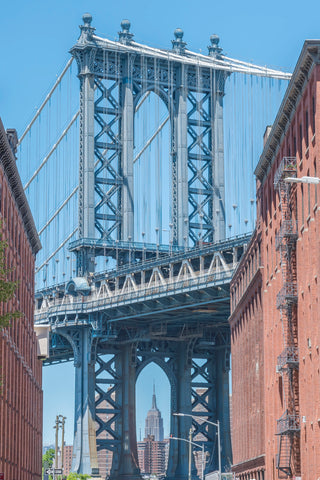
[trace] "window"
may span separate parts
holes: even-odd
[[[301,227],[304,223],[304,196],[303,185],[301,185]]]
[[[309,184],[307,184],[307,188],[308,198],[307,197],[308,205],[308,216],[310,216],[310,193],[311,185]],[[307,175],[308,176],[310,176],[310,172],[308,168]]]
[[[317,184],[314,185],[315,193],[315,204],[317,204],[317,188],[318,188]],[[316,163],[316,159],[314,159],[314,176],[317,177],[317,170]]]
[[[312,120],[311,118],[312,126],[312,133],[315,134],[315,113],[316,115],[315,108],[315,99],[313,95],[312,102]]]
[[[305,118],[305,139],[307,149],[309,145],[309,134],[308,132],[309,128],[309,124],[308,111],[306,111]]]
[[[299,129],[299,155],[301,161],[302,158],[302,125],[300,122]]]
[[[7,207],[6,202],[6,195],[4,194],[3,209],[3,216],[6,220],[6,212],[7,214],[6,209],[6,205]]]

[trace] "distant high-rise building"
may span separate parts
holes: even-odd
[[[138,452],[139,464],[141,473],[145,474],[164,475],[166,470],[166,463],[169,440],[156,441],[152,435],[150,435],[141,442],[138,442]]]
[[[155,386],[153,387],[152,406],[148,413],[145,422],[145,436],[144,441],[138,442],[138,456],[141,473],[150,474],[162,475],[165,473],[167,461],[167,456],[169,441],[164,439],[163,421],[160,410],[157,408],[155,390]]]
[[[163,441],[164,437],[163,422],[161,415],[161,413],[157,407],[156,400],[155,390],[155,386],[153,386],[152,406],[150,410],[148,411],[147,416],[145,422],[145,438],[152,436],[155,441]]]

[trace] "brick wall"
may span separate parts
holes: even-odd
[[[3,164],[4,160],[9,161],[15,174],[15,161],[8,143],[6,142],[4,129],[0,120],[0,218],[2,222],[3,237],[8,243],[6,254],[7,266],[13,269],[9,275],[9,280],[19,280],[19,285],[16,291],[14,299],[9,301],[6,305],[0,305],[2,313],[13,309],[23,312],[21,318],[13,321],[11,326],[0,332],[0,374],[2,382],[0,389],[0,472],[4,473],[4,478],[10,480],[35,480],[41,478],[42,430],[42,391],[41,386],[42,376],[41,363],[37,357],[37,347],[36,338],[33,328],[34,264],[37,247],[32,247],[30,240],[30,231],[27,232],[26,219],[17,203],[17,193],[19,186],[14,192],[12,180],[13,176],[8,177]]]
[[[317,479],[320,475],[320,458],[318,454],[320,441],[320,377],[319,370],[320,350],[319,307],[320,243],[320,185],[298,184],[290,189],[291,219],[298,224],[296,246],[290,260],[298,291],[297,307],[292,316],[295,344],[299,353],[299,368],[293,370],[293,381],[295,393],[295,410],[300,419],[300,434],[292,435],[291,472],[286,476],[276,468],[280,437],[276,435],[277,431],[277,421],[285,412],[287,403],[283,395],[284,374],[280,375],[277,358],[284,350],[283,320],[276,306],[277,296],[283,285],[283,274],[284,264],[275,246],[276,237],[283,222],[279,192],[274,188],[274,175],[284,157],[295,157],[297,165],[297,177],[308,176],[320,177],[320,90],[319,41],[306,41],[288,89],[255,172],[257,176],[257,219],[256,230],[248,249],[243,257],[231,283],[231,312],[233,384],[233,413],[232,434],[234,462],[233,469],[239,479],[252,478],[274,480],[280,478],[290,478]],[[251,271],[250,258],[257,245],[260,245],[260,267],[257,274]]]

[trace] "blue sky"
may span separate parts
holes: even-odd
[[[220,35],[222,48],[231,57],[292,71],[305,39],[320,37],[320,2],[314,0],[308,1],[308,8],[302,8],[302,3],[294,0],[260,2],[244,0],[240,2],[231,0],[225,2],[178,0],[147,1],[143,0],[129,1],[119,0],[115,2],[96,0],[87,1],[79,0],[57,0],[53,2],[12,0],[1,5],[2,20],[0,29],[1,61],[0,88],[0,115],[6,128],[15,127],[20,135],[69,57],[68,51],[78,37],[82,14],[88,11],[93,15],[93,25],[98,33],[112,39],[116,38],[122,18],[129,18],[136,41],[158,47],[170,48],[174,29],[181,26],[185,33],[184,39],[192,50],[206,52],[210,35],[214,33]],[[43,374],[44,402],[44,444],[51,443],[54,438],[53,424],[56,413],[68,416],[66,438],[68,444],[72,442],[73,426],[72,422],[73,408],[73,365],[45,367]],[[155,376],[160,408],[164,411],[168,409],[168,387],[161,373],[151,368],[142,374],[138,383],[138,401],[140,406],[137,423],[143,434],[144,418],[151,405],[152,381]],[[169,418],[165,416],[165,429],[168,434]]]
[[[68,51],[77,38],[82,14],[88,11],[93,15],[93,24],[99,33],[115,39],[123,18],[130,19],[136,40],[161,47],[170,47],[174,29],[179,26],[184,29],[187,46],[197,52],[200,48],[205,53],[212,32],[220,35],[222,48],[233,57],[271,66],[276,66],[291,70],[305,38],[316,38],[320,36],[318,19],[320,7],[316,0],[309,0],[307,9],[301,8],[301,2],[294,0],[260,2],[247,0],[239,1],[214,2],[210,0],[196,2],[189,0],[164,0],[160,1],[144,0],[111,2],[106,0],[68,0],[51,2],[35,0],[27,2],[20,0],[13,0],[9,2],[2,2],[2,19],[0,32],[1,58],[0,93],[1,116],[6,127],[15,126],[20,133],[68,58]]]

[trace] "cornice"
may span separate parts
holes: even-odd
[[[21,215],[25,230],[31,246],[33,254],[36,255],[41,248],[40,240],[37,232],[32,214],[25,194],[18,170],[16,163],[16,161],[9,143],[5,130],[0,117],[0,162],[3,168],[19,211]]]
[[[301,98],[302,94],[315,66],[320,64],[320,40],[306,40],[303,47],[294,71],[286,92],[273,125],[254,173],[262,183],[268,171],[273,162],[281,141],[282,136],[286,131],[290,123],[292,115],[296,109]]]

